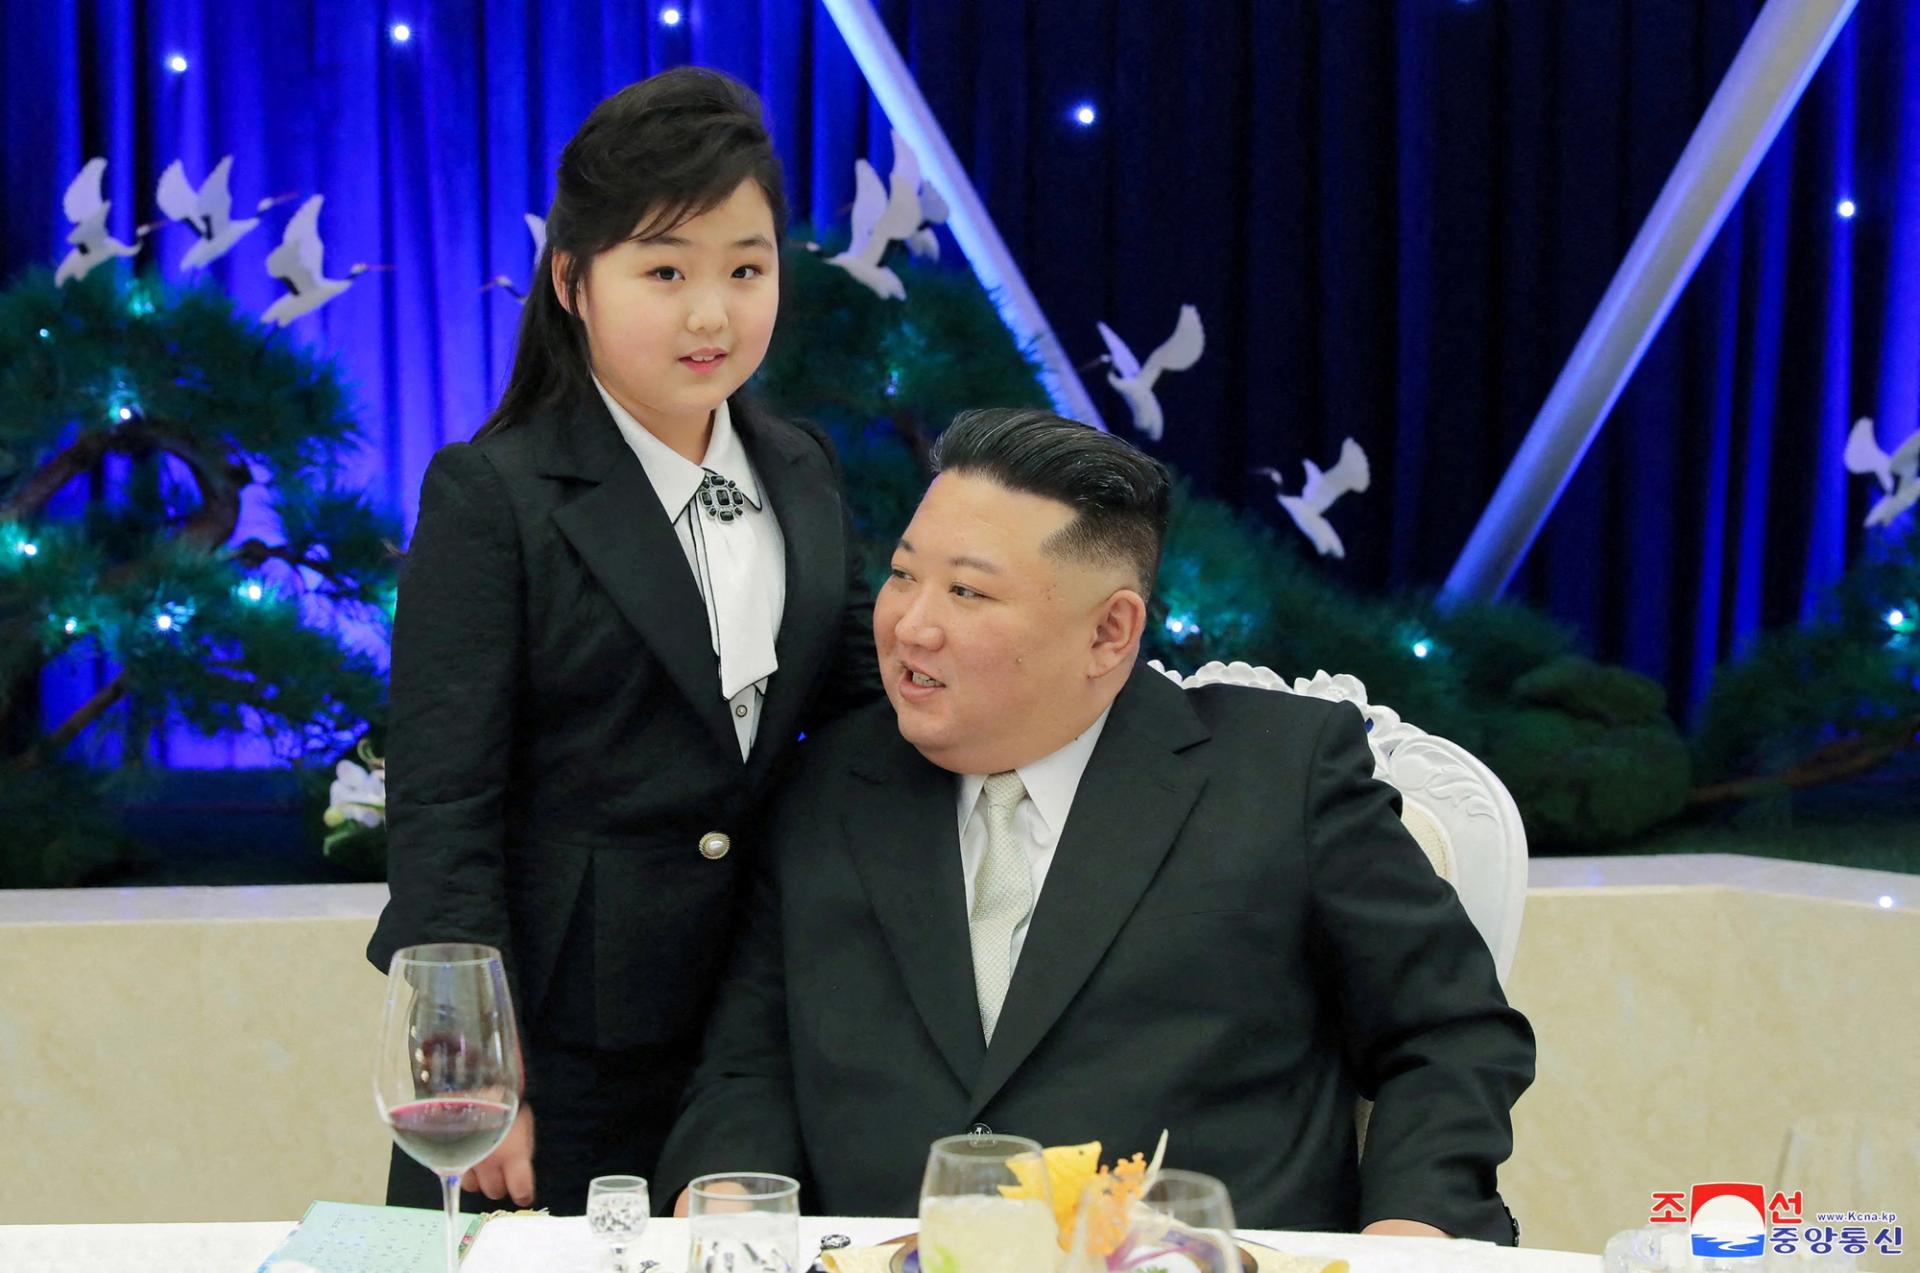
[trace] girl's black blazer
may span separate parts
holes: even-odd
[[[417,528],[402,570],[393,634],[387,767],[390,896],[367,953],[384,970],[395,949],[420,942],[477,941],[503,951],[522,1023],[565,1042],[615,1049],[690,1039],[699,1029],[730,939],[735,875],[757,848],[755,822],[761,800],[803,731],[881,695],[873,649],[870,594],[861,578],[836,458],[824,435],[733,397],[730,411],[785,540],[787,598],[753,752],[743,761],[718,676],[703,604],[678,539],[644,471],[596,394],[587,400],[435,455],[424,478]]]

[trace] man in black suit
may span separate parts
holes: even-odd
[[[1232,684],[1185,690],[1136,661],[1169,504],[1165,471],[1124,442],[1041,411],[968,412],[940,439],[937,476],[898,545],[873,620],[888,702],[853,714],[803,746],[797,772],[774,802],[740,941],[683,1114],[663,1152],[657,1182],[665,1199],[702,1171],[755,1168],[795,1173],[812,1187],[811,1209],[832,1214],[912,1214],[928,1143],[982,1125],[1056,1144],[1100,1139],[1110,1154],[1150,1149],[1166,1127],[1170,1162],[1222,1177],[1246,1226],[1516,1239],[1495,1175],[1511,1148],[1510,1107],[1533,1077],[1532,1031],[1504,999],[1485,942],[1397,819],[1398,794],[1375,779],[1361,716],[1350,706]],[[1357,1097],[1375,1101],[1362,1157],[1354,1123]]]

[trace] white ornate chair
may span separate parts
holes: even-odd
[[[1392,784],[1403,796],[1402,820],[1440,875],[1451,883],[1494,958],[1497,974],[1504,986],[1514,958],[1526,895],[1528,869],[1525,833],[1517,807],[1502,783],[1485,765],[1460,746],[1402,721],[1393,710],[1368,701],[1365,687],[1356,677],[1320,672],[1289,684],[1269,668],[1212,662],[1185,678],[1155,662],[1151,666],[1185,688],[1220,683],[1246,685],[1355,704],[1365,718],[1375,762],[1375,776]]]

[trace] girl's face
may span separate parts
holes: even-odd
[[[704,426],[710,413],[750,377],[767,352],[778,306],[778,260],[771,209],[759,185],[747,179],[721,204],[648,241],[629,240],[594,257],[578,298],[578,311],[587,332],[593,370],[610,394],[639,421],[659,434]],[[566,302],[562,257],[554,254],[554,284]]]

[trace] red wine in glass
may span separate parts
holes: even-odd
[[[389,1110],[388,1119],[392,1137],[407,1154],[436,1173],[462,1172],[491,1153],[503,1141],[516,1113],[509,1105],[486,1101],[455,1098],[438,1098],[414,1101]]]

